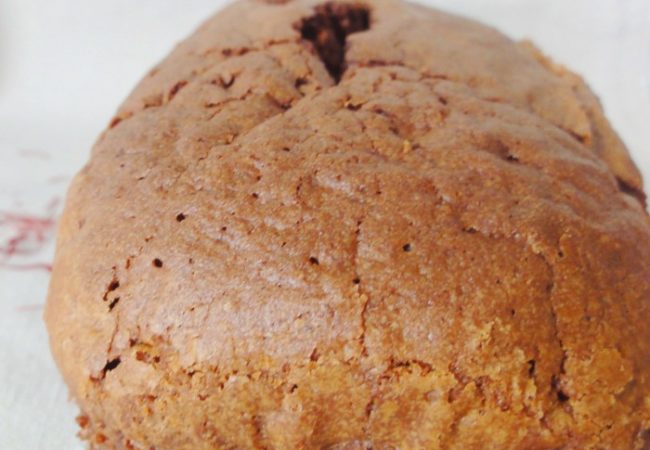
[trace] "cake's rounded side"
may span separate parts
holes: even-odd
[[[650,427],[650,331],[650,222],[640,202],[641,181],[624,148],[582,83],[539,55],[476,23],[393,0],[330,7],[303,1],[270,4],[250,1],[234,4],[202,26],[141,82],[96,144],[92,158],[71,187],[61,225],[46,315],[54,356],[82,412],[82,433],[94,448],[332,448],[642,448]],[[364,16],[359,7],[369,15],[369,30],[348,35],[340,80],[301,24],[321,13],[310,24],[344,27]]]

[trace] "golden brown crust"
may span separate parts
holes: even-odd
[[[640,177],[593,96],[578,78],[487,27],[422,7],[389,0],[325,7],[312,0],[269,2],[243,0],[210,19],[141,82],[95,145],[91,160],[72,184],[62,220],[46,315],[54,356],[82,412],[82,434],[94,449],[245,449],[463,449],[486,448],[543,449],[642,448],[650,426],[650,223],[634,193],[642,192]],[[339,83],[335,60],[343,55],[318,47],[346,42]],[[322,34],[305,32],[304,23],[320,14],[330,15],[309,23],[327,28]],[[369,31],[359,31],[360,17],[348,14],[369,10]]]

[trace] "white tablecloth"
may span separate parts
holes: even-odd
[[[18,254],[8,258],[0,256],[0,450],[75,449],[84,448],[76,439],[75,406],[67,401],[67,392],[50,358],[45,330],[41,318],[48,277],[47,265],[52,257],[54,224],[70,177],[84,163],[93,140],[140,76],[196,25],[224,2],[217,0],[111,0],[0,0],[0,249],[14,249]],[[650,2],[646,0],[433,0],[428,3],[467,15],[498,27],[515,38],[531,37],[545,52],[584,75],[602,99],[608,115],[628,145],[646,178],[650,180]]]

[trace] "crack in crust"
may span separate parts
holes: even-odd
[[[583,393],[572,391],[576,347],[556,292],[567,276],[552,253],[556,248],[536,235],[547,231],[541,217],[551,202],[563,207],[558,215],[579,223],[609,219],[620,211],[619,227],[633,222],[635,211],[615,200],[617,182],[605,165],[611,163],[590,146],[603,137],[583,135],[517,97],[486,94],[478,81],[423,62],[422,67],[387,46],[385,60],[372,55],[374,18],[391,19],[386,13],[374,15],[375,5],[329,3],[314,7],[301,3],[300,13],[294,38],[248,38],[245,27],[234,45],[189,50],[197,67],[177,67],[167,83],[149,81],[129,100],[104,134],[103,148],[81,190],[74,194],[73,210],[100,202],[101,222],[88,238],[97,250],[117,245],[116,256],[80,255],[94,260],[87,271],[82,265],[67,265],[89,279],[108,268],[121,249],[136,249],[134,233],[123,221],[108,220],[130,201],[111,199],[110,182],[123,183],[129,177],[113,176],[117,160],[128,154],[134,165],[154,165],[131,175],[138,183],[133,202],[151,216],[137,217],[158,228],[160,210],[175,208],[159,235],[168,254],[152,279],[141,272],[120,284],[115,267],[107,289],[91,300],[109,315],[100,344],[92,349],[104,368],[75,388],[82,407],[96,431],[88,435],[96,448],[138,448],[135,433],[156,440],[148,426],[183,437],[216,448],[337,448],[336,438],[378,449],[384,443],[380,411],[390,416],[394,430],[416,426],[420,418],[408,417],[408,406],[443,401],[436,412],[450,416],[439,445],[448,449],[465,436],[463,420],[478,410],[508,414],[511,422],[522,418],[537,432],[568,442],[586,422],[597,429],[597,440],[607,442],[607,426],[617,426],[579,411]],[[447,266],[456,247],[431,246],[449,252],[447,259],[424,259],[411,268],[406,258],[422,257],[418,243],[400,229],[382,233],[393,217],[408,218],[409,214],[424,223],[422,236],[444,239],[462,230],[462,240],[485,237],[512,241],[545,264],[550,280],[545,295],[540,288],[534,319],[545,320],[543,334],[549,355],[522,333],[521,355],[511,358],[513,385],[498,385],[506,375],[489,371],[486,365],[472,366],[459,354],[427,353],[412,336],[426,336],[434,350],[444,352],[425,332],[447,323],[429,321],[423,334],[414,315],[400,324],[400,313],[436,290],[413,290],[410,298],[386,277],[428,279],[426,269],[459,271],[457,279],[429,276],[451,290],[473,285],[471,265],[499,263],[499,259],[476,259],[470,248],[460,266]],[[517,302],[517,292],[497,287],[472,305],[466,297],[448,314],[462,318],[459,329],[471,328],[481,346],[500,336],[492,321],[484,341],[476,322],[490,322],[482,308]],[[648,388],[634,377],[617,396],[619,404]],[[640,411],[636,434],[643,434],[648,409],[639,393],[630,414]],[[616,171],[619,190],[641,199],[637,183]],[[443,394],[408,396],[409,381],[423,389],[439,381]],[[310,186],[320,170],[347,175],[327,185]],[[81,366],[72,351],[60,349],[68,374]],[[470,198],[483,214],[475,223],[464,223]],[[151,113],[151,127],[117,126],[119,122],[140,117],[144,123]],[[507,389],[527,389],[533,382],[535,405]],[[394,323],[403,327],[392,342],[380,342]],[[390,262],[368,276],[367,267],[388,254]],[[619,261],[613,258],[593,264],[614,271]],[[75,308],[86,308],[83,279]],[[540,202],[500,212],[538,195]],[[373,223],[372,206],[383,212],[379,227]],[[590,176],[612,184],[591,189]],[[474,348],[450,342],[447,347],[472,353]],[[137,311],[131,300],[138,296],[149,303]],[[567,412],[566,423],[558,425],[555,412]],[[531,278],[547,279],[537,264]],[[629,349],[618,348],[614,356],[629,358]],[[387,323],[374,321],[387,307]],[[625,317],[638,329],[633,309]],[[175,288],[181,277],[195,284]],[[353,38],[348,49],[347,35],[372,29]],[[409,447],[395,436],[384,441]],[[403,301],[387,306],[390,295]],[[619,298],[626,308],[633,304],[629,298]],[[644,286],[631,276],[630,286]],[[549,192],[526,188],[528,183]],[[130,346],[120,341],[128,333]],[[86,351],[81,342],[72,349]]]

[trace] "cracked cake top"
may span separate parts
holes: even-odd
[[[307,449],[642,448],[650,427],[650,228],[640,176],[593,94],[578,76],[548,60],[529,43],[515,43],[491,28],[434,10],[393,0],[341,3],[242,0],[209,19],[139,83],[95,145],[90,160],[71,185],[61,225],[46,314],[54,356],[82,412],[80,423],[92,448],[214,449],[239,448]]]

